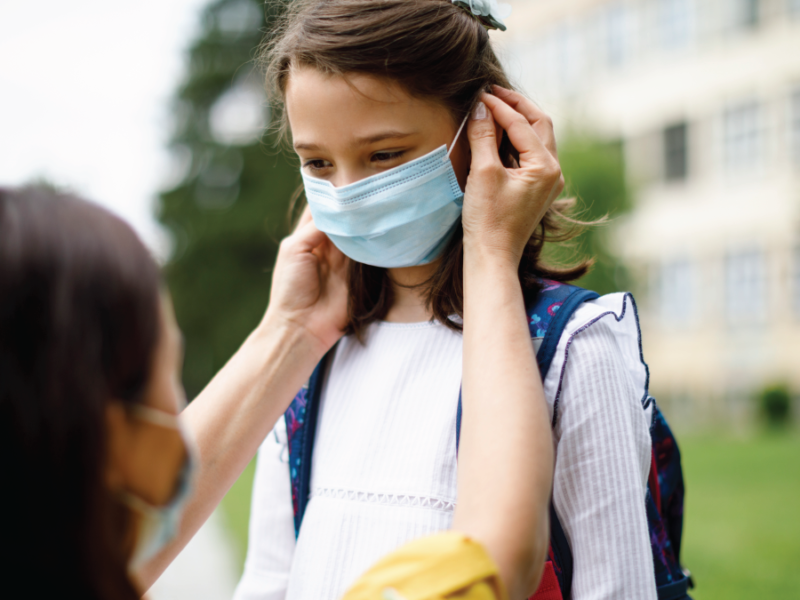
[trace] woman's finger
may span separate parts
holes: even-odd
[[[519,152],[520,158],[519,162],[521,167],[531,166],[542,163],[546,153],[548,161],[553,159],[552,154],[535,132],[526,118],[501,100],[487,93],[484,98],[486,105],[490,108],[496,122],[506,131],[513,146]]]
[[[483,167],[491,166],[502,167],[498,151],[498,141],[492,111],[481,101],[475,106],[468,125],[468,137],[472,154],[471,170],[476,171]],[[488,94],[483,94],[482,99]]]
[[[537,106],[534,102],[517,92],[502,87],[494,84],[493,89],[494,95],[500,99],[525,117],[534,129],[534,130],[551,153],[556,157],[556,144],[552,121],[548,115]]]

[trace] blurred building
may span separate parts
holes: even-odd
[[[554,118],[558,130],[587,130],[624,144],[629,181],[635,194],[635,210],[613,228],[613,244],[635,277],[645,355],[652,369],[651,389],[673,418],[701,422],[712,420],[739,421],[749,418],[752,394],[766,385],[783,381],[800,393],[800,0],[516,0],[508,33],[494,37],[503,47],[511,73]]]

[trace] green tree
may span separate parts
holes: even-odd
[[[189,398],[193,398],[228,359],[260,319],[268,303],[271,268],[275,260],[278,240],[287,232],[289,199],[299,182],[297,167],[286,155],[274,152],[272,135],[260,138],[258,124],[269,119],[263,93],[262,75],[252,62],[265,30],[275,15],[265,11],[263,0],[215,0],[204,11],[200,34],[189,50],[187,75],[177,91],[172,149],[189,165],[179,184],[161,195],[158,218],[170,234],[175,247],[164,271],[186,344],[184,382]]]
[[[566,182],[566,195],[577,198],[578,218],[584,221],[595,221],[608,216],[608,223],[589,227],[567,245],[557,245],[548,249],[549,255],[559,261],[566,261],[579,256],[589,256],[595,258],[595,264],[590,273],[579,281],[579,285],[603,294],[627,289],[630,283],[626,270],[614,253],[609,240],[610,226],[614,219],[629,210],[631,205],[630,195],[626,185],[624,161],[621,143],[602,141],[590,136],[571,134],[559,143],[559,157]]]

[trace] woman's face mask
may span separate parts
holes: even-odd
[[[198,463],[196,447],[190,438],[187,429],[183,427],[179,416],[144,405],[134,405],[129,410],[132,417],[154,426],[175,430],[181,435],[185,448],[185,458],[176,475],[173,494],[165,505],[155,506],[130,491],[122,490],[119,493],[121,500],[130,508],[140,515],[140,524],[136,539],[136,544],[130,564],[132,569],[139,567],[163,549],[177,534],[185,507],[191,495],[192,479]]]
[[[152,365],[141,402],[110,401],[107,405],[107,429],[108,439],[106,480],[110,492],[139,516],[135,547],[130,567],[136,568],[153,556],[175,536],[190,492],[193,472],[198,462],[194,445],[181,421],[180,412],[185,405],[185,396],[180,380],[182,357],[182,341],[169,298],[163,293],[161,300],[161,320],[159,340],[152,357]]]

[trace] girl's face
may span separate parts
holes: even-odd
[[[304,172],[310,176],[330,181],[336,187],[342,187],[425,155],[445,144],[449,149],[460,123],[455,123],[449,111],[442,105],[413,97],[400,85],[393,81],[368,75],[354,74],[345,77],[327,75],[307,66],[291,71],[286,93],[286,108],[295,150],[301,159]],[[469,145],[463,132],[451,155],[451,161],[461,187],[465,188],[469,164]]]

